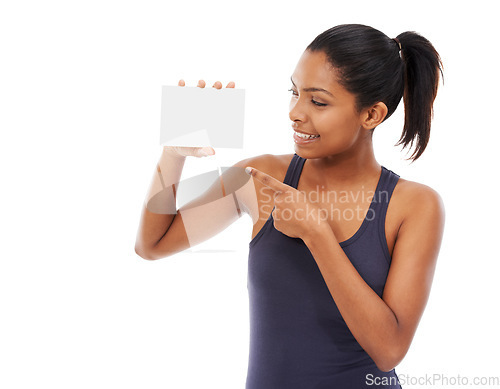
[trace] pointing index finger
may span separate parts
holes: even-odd
[[[257,169],[250,167],[246,167],[245,170],[248,174],[252,176],[258,180],[266,186],[276,191],[282,191],[280,192],[286,191],[291,187],[277,180],[273,177]]]

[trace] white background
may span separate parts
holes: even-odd
[[[397,374],[418,377],[435,373],[451,376],[500,376],[498,363],[499,227],[497,144],[500,140],[498,118],[498,31],[494,2],[388,1],[384,2],[286,1],[219,2],[101,1],[2,1],[0,6],[1,246],[0,291],[0,388],[33,388],[244,388],[248,358],[248,299],[246,285],[247,254],[253,224],[247,214],[219,235],[191,251],[149,262],[135,255],[134,246],[142,204],[161,151],[159,139],[161,85],[175,85],[181,77],[192,87],[202,78],[211,86],[218,80],[246,89],[245,150],[216,149],[217,156],[187,160],[182,178],[234,163],[246,157],[268,153],[285,155],[294,151],[288,113],[290,77],[303,50],[320,32],[340,23],[368,24],[393,37],[408,29],[421,33],[435,45],[445,64],[445,81],[438,94],[430,143],[420,160],[411,165],[404,158],[410,155],[393,146],[401,135],[403,106],[374,133],[376,160],[406,179],[422,182],[440,192],[446,206],[446,229],[430,299],[409,352],[396,370]],[[230,251],[212,253],[196,251],[213,248]]]

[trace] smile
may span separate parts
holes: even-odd
[[[306,144],[311,143],[319,139],[321,137],[318,135],[308,135],[294,131],[293,137],[296,144]]]

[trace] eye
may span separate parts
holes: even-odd
[[[322,107],[328,105],[326,104],[320,103],[316,101],[313,99],[311,99],[311,102],[317,106]],[[294,89],[290,89],[287,91],[291,91],[293,95],[293,96],[297,96],[297,94]]]

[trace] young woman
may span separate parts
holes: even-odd
[[[203,148],[168,147],[164,149],[145,204],[136,244],[136,252],[143,258],[156,259],[172,255],[215,235],[239,217],[242,210],[254,219],[252,238],[249,244],[248,283],[251,329],[247,389],[299,389],[400,388],[395,369],[407,353],[428,299],[444,228],[444,208],[439,194],[428,186],[403,179],[376,161],[372,141],[373,130],[394,112],[403,97],[405,117],[403,132],[398,144],[416,146],[411,159],[418,159],[428,144],[433,105],[442,68],[438,53],[427,39],[414,32],[405,32],[393,39],[368,26],[353,24],[333,27],[316,37],[303,53],[292,75],[290,114],[295,144],[295,154],[263,155],[239,161],[200,197],[177,211],[175,204],[175,190],[187,155],[202,156]],[[243,167],[251,174],[244,180]]]

